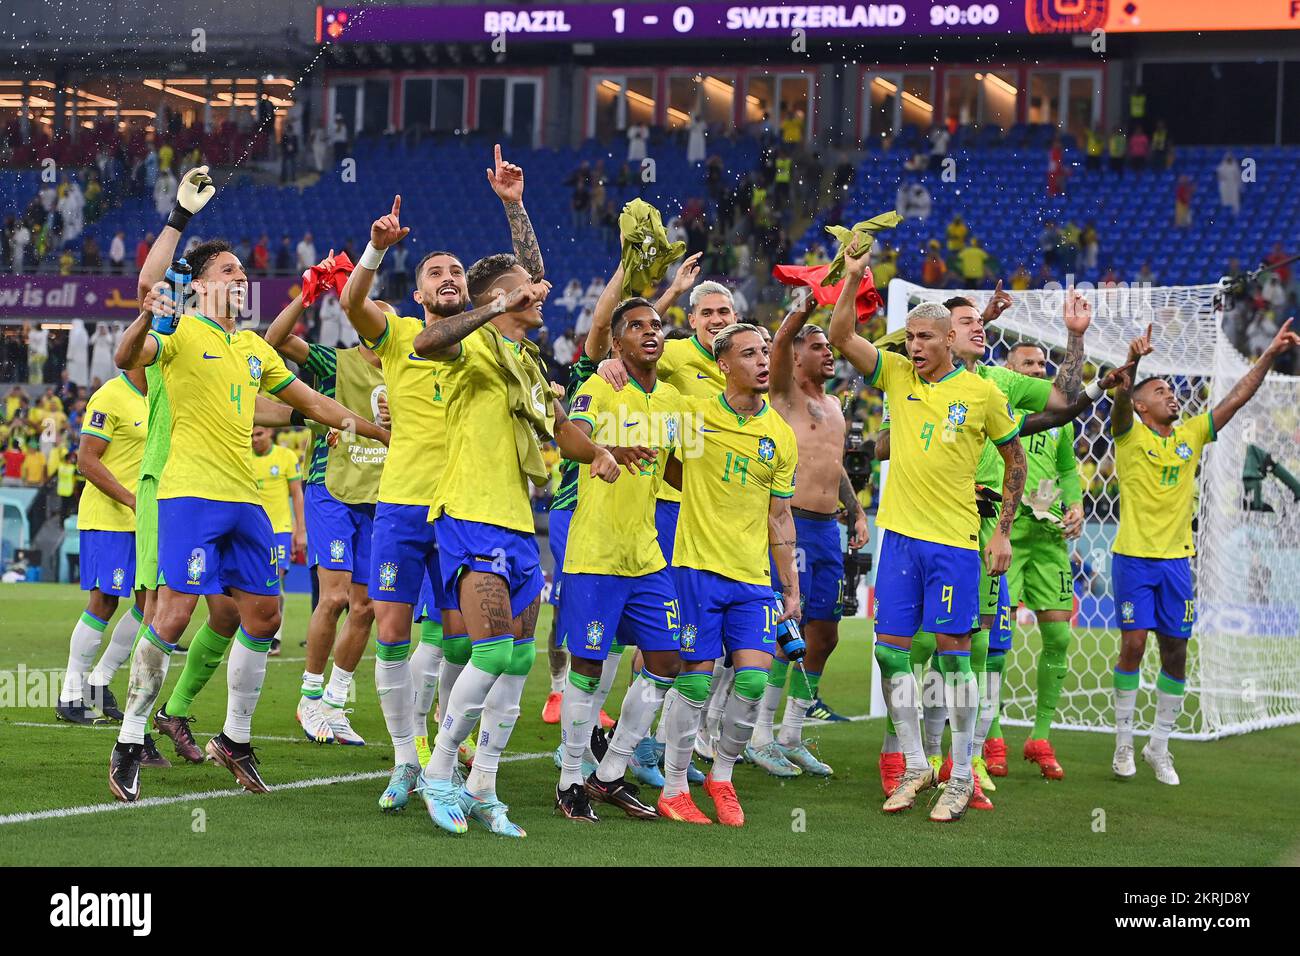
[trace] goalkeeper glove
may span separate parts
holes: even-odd
[[[1036,490],[1025,498],[1025,502],[1031,509],[1035,518],[1047,521],[1058,526],[1062,523],[1056,516],[1052,514],[1051,510],[1061,493],[1053,480],[1044,478],[1039,484]]]
[[[199,166],[187,172],[180,182],[174,207],[166,224],[182,232],[192,217],[202,209],[215,193],[213,181],[208,175],[208,166]]]

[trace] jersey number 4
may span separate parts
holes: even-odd
[[[237,414],[242,414],[242,385],[231,384],[230,389],[230,401],[236,405]]]

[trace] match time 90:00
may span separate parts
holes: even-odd
[[[991,4],[981,4],[966,5],[944,4],[942,5],[933,5],[930,10],[930,21],[932,26],[968,24],[977,25],[997,25],[1000,12],[998,6]]]

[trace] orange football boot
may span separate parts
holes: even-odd
[[[1054,750],[1049,740],[1043,739],[1027,739],[1024,746],[1023,755],[1024,759],[1037,764],[1043,777],[1050,780],[1060,780],[1064,778],[1064,772],[1055,755]]]
[[[985,741],[982,752],[986,762],[987,771],[991,777],[1004,777],[1008,775],[1006,742],[1004,738],[993,738]]]
[[[945,758],[939,770],[937,778],[940,783],[945,783],[950,779],[953,763],[950,752]]]
[[[657,809],[662,818],[689,823],[707,825],[713,822],[699,810],[693,801],[689,792],[683,792],[672,797],[666,797],[661,794],[657,802]]]
[[[601,728],[605,730],[611,730],[615,725],[616,721],[607,714],[604,709],[600,709],[599,718]],[[557,713],[557,721],[558,719],[558,711]]]
[[[548,694],[542,713],[542,721],[547,724],[558,724],[561,718],[562,696],[562,692],[552,692]]]
[[[970,809],[989,811],[994,811],[994,805],[991,801],[985,794],[979,782],[978,776],[973,776],[973,793],[968,805]]]
[[[890,797],[901,781],[906,768],[904,755],[900,752],[881,752],[878,760],[882,789],[886,797]]]
[[[745,817],[732,781],[715,781],[711,773],[705,778],[704,790],[714,802],[717,813],[719,823],[730,826],[739,827],[743,826]]]

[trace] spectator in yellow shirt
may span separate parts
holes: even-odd
[[[969,243],[957,255],[958,264],[963,280],[969,283],[977,283],[982,281],[989,275],[988,266],[989,255],[982,247],[978,239],[972,237]]]
[[[969,232],[969,229],[960,215],[956,215],[946,228],[947,249],[951,253],[956,253],[962,250]]]
[[[1017,267],[1010,280],[1010,287],[1012,291],[1023,291],[1028,290],[1031,286],[1032,278],[1023,263]]]
[[[24,483],[31,486],[41,486],[48,478],[46,457],[41,452],[36,442],[29,441],[28,450],[22,464],[22,478]]]

